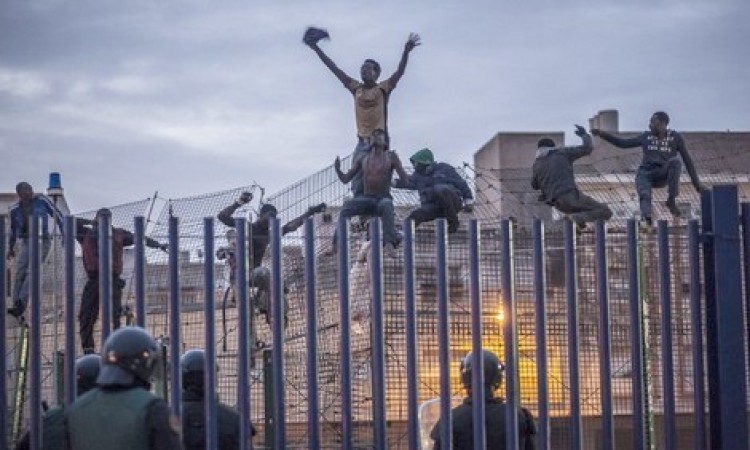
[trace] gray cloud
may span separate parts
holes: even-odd
[[[379,2],[377,7],[335,1],[252,4],[185,2],[106,2],[10,1],[0,6],[0,127],[1,189],[9,192],[20,178],[43,186],[48,171],[61,170],[70,203],[77,211],[146,197],[155,191],[174,197],[225,189],[257,180],[272,193],[351,152],[354,138],[353,108],[350,95],[300,40],[303,29],[311,23],[329,28],[333,39],[321,45],[343,70],[355,76],[363,58],[377,58],[388,76],[395,69],[408,32],[419,31],[425,44],[413,51],[406,74],[392,97],[389,112],[394,145],[403,155],[428,144],[447,162],[470,161],[474,151],[498,131],[567,130],[604,107],[620,109],[622,129],[643,129],[653,109],[669,110],[676,128],[688,130],[749,129],[745,101],[750,97],[746,23],[750,7],[740,1],[696,2],[551,2],[506,4],[502,2]]]

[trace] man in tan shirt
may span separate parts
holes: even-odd
[[[381,68],[377,61],[370,59],[366,59],[360,68],[361,81],[354,79],[341,70],[318,46],[318,41],[328,33],[323,32],[317,39],[305,40],[305,42],[342,83],[346,89],[353,94],[358,141],[353,154],[353,164],[365,154],[369,152],[372,133],[377,129],[388,131],[387,124],[387,108],[389,96],[404,73],[410,52],[421,43],[419,35],[411,33],[405,45],[401,59],[397,69],[389,78],[381,82],[377,81],[381,73]],[[352,180],[352,190],[355,195],[360,195],[365,191],[360,172]]]

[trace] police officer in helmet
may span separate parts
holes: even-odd
[[[207,437],[205,425],[205,389],[204,385],[206,362],[205,351],[201,349],[193,349],[186,352],[180,359],[183,391],[182,395],[183,407],[182,411],[183,441],[186,450],[202,450],[206,448],[206,441]],[[218,439],[218,448],[225,450],[232,450],[239,449],[240,434],[239,417],[237,412],[225,405],[217,403]],[[255,435],[255,431],[251,424],[252,435]]]
[[[505,421],[507,406],[501,398],[495,397],[495,391],[501,386],[504,367],[497,356],[492,352],[484,350],[482,354],[484,375],[485,395],[485,416],[486,450],[506,450]],[[460,366],[462,383],[468,394],[462,404],[452,410],[453,426],[453,450],[474,450],[471,385],[472,381],[472,366],[474,356],[473,352],[469,352],[462,361]],[[536,430],[533,417],[529,411],[521,407],[518,413],[519,449],[524,450],[534,450]],[[438,450],[449,446],[442,446],[440,440],[440,421],[437,422],[430,435],[434,442],[434,450]]]
[[[64,448],[65,436],[65,414],[62,407],[56,407],[46,412],[43,418],[42,427],[42,450],[61,450]],[[99,355],[93,354],[88,354],[77,359],[75,363],[76,383],[76,393],[79,397],[95,387],[100,368],[101,359]],[[16,450],[26,450],[30,448],[30,433],[27,431],[16,446]]]
[[[137,327],[126,327],[117,330],[108,337],[104,345],[101,369],[97,379],[98,386],[79,398],[71,405],[66,414],[67,442],[69,450],[93,450],[97,449],[118,450],[174,450],[181,449],[179,420],[171,415],[167,403],[150,392],[151,380],[159,355],[157,343],[147,331]]]

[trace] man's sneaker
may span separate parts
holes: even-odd
[[[645,231],[648,232],[653,231],[653,225],[652,218],[648,216],[644,216],[639,222],[639,227],[641,231]]]
[[[665,204],[669,210],[673,217],[677,218],[681,216],[681,211],[677,205],[675,199],[673,198],[669,198],[666,202]]]
[[[385,256],[392,258],[396,258],[398,255],[396,250],[393,244],[389,242],[384,245],[383,249]]]
[[[460,224],[459,220],[457,218],[453,219],[448,219],[448,233],[451,234],[455,233],[459,228]]]

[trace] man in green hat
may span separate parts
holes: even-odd
[[[457,231],[459,227],[458,213],[463,209],[470,211],[473,204],[473,194],[467,183],[458,173],[455,168],[448,164],[435,162],[433,153],[430,149],[424,148],[413,154],[410,160],[414,169],[406,184],[397,184],[396,187],[418,190],[421,205],[408,216],[415,222],[415,227],[422,223],[443,217],[447,219],[449,234]]]

